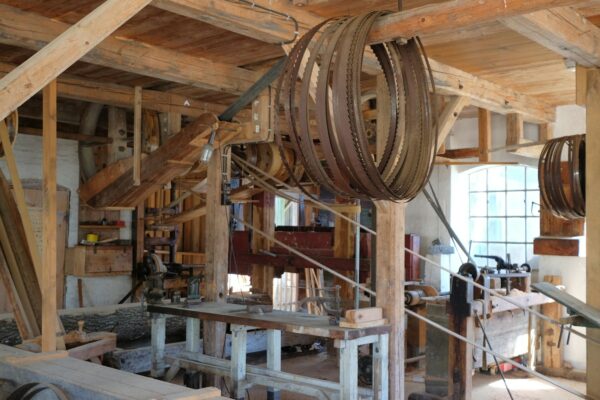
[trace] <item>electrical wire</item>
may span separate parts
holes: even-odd
[[[296,40],[299,35],[299,24],[297,20],[289,14],[281,12],[271,8],[258,4],[254,1],[246,0],[226,0],[232,3],[240,3],[246,5],[250,8],[254,10],[262,10],[268,13],[279,16],[285,18],[286,21],[291,20],[294,25],[294,34],[293,38],[285,41],[280,42],[281,45],[290,44],[296,41]]]

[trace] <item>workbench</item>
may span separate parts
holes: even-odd
[[[201,303],[189,306],[182,304],[147,305],[147,309],[152,315],[152,344],[153,358],[158,369],[164,368],[166,377],[171,378],[179,368],[230,377],[232,384],[230,388],[235,399],[245,398],[245,389],[254,385],[262,385],[267,387],[268,399],[278,399],[280,390],[297,392],[323,399],[338,398],[346,400],[356,400],[360,398],[388,399],[388,345],[390,326],[386,325],[356,329],[351,329],[330,325],[329,317],[275,310],[263,313],[250,313],[244,305],[208,303]],[[281,371],[281,331],[333,339],[335,347],[339,349],[340,382],[334,382],[288,373]],[[232,355],[230,360],[205,355],[198,352],[199,330],[199,320],[229,323],[232,334]],[[164,346],[165,319],[167,315],[183,316],[188,319],[186,334],[186,351],[176,357],[165,357],[161,350]],[[246,364],[246,332],[255,328],[267,330],[268,343],[267,348],[267,368]],[[373,389],[358,388],[358,346],[373,344]],[[170,363],[170,370],[166,371],[166,365]]]

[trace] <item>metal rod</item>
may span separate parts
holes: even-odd
[[[354,305],[355,309],[358,309],[360,305],[360,294],[358,286],[360,285],[360,210],[356,216],[357,222],[355,236],[355,277],[354,275],[356,285],[354,288]],[[356,205],[360,206],[360,200],[358,200]]]

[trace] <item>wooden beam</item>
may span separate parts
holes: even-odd
[[[56,81],[52,81],[43,89],[43,125],[44,129],[43,142],[43,236],[43,262],[41,286],[42,296],[42,338],[41,347],[43,352],[49,352],[56,351],[57,309],[56,289],[57,269],[57,205],[56,201],[57,189],[57,158],[56,154],[57,146],[57,128]]]
[[[252,223],[254,227],[272,236],[275,236],[275,194],[264,191],[253,196],[252,199],[256,201],[251,207]],[[273,296],[273,281],[275,274],[273,266],[265,265],[253,264],[251,271],[251,282],[253,290],[257,293],[264,293]],[[253,233],[251,247],[253,253],[257,254],[261,251],[269,251],[271,248],[271,242],[263,236]]]
[[[110,138],[98,136],[93,136],[76,133],[62,132],[57,132],[57,138],[76,141],[81,142],[92,144],[100,145],[109,144],[114,141]],[[19,129],[19,134],[31,135],[36,136],[43,136],[43,130],[41,129],[24,126],[20,124]]]
[[[58,79],[57,89],[59,98],[64,98],[92,102],[129,109],[133,109],[134,99],[133,87],[102,82],[97,82],[83,79],[67,74],[62,74]],[[176,113],[191,117],[197,117],[208,112],[220,115],[228,106],[200,101],[194,98],[174,93],[145,89],[142,93],[142,102],[145,109],[167,113]],[[16,65],[0,62],[0,74],[5,75],[17,67]]]
[[[136,86],[134,90],[134,132],[133,155],[133,186],[140,186],[141,176],[141,158],[142,136],[141,128],[142,122],[142,89],[140,86]]]
[[[542,340],[541,346],[542,354],[542,364],[544,368],[557,369],[562,368],[563,353],[560,341],[561,334],[559,326],[544,320],[542,323],[542,332],[541,330]],[[563,317],[564,313],[563,307],[559,303],[553,302],[541,306],[541,310],[544,315],[555,320],[559,320]],[[554,285],[561,285],[562,281],[561,276],[555,275],[544,275],[544,282],[548,282]]]
[[[587,250],[586,265],[587,305],[600,309],[600,283],[600,239],[600,206],[592,200],[586,209],[586,244]],[[587,76],[587,111],[586,122],[586,171],[598,171],[600,167],[600,123],[600,115],[596,110],[600,109],[600,69],[590,69]],[[600,398],[600,346],[592,341],[587,341],[587,395],[593,398]],[[600,194],[600,175],[596,173],[587,173],[586,178],[586,198],[591,199],[597,199]],[[587,334],[592,336],[596,340],[600,340],[600,331],[596,329],[588,329]]]
[[[229,253],[229,228],[228,207],[221,205],[222,171],[223,164],[221,148],[215,150],[208,164],[207,188],[205,238],[206,266],[205,270],[206,284],[206,301],[221,303],[226,303]],[[204,354],[219,357],[223,356],[226,329],[226,324],[218,322],[204,321],[203,329],[204,335]],[[213,376],[209,380],[209,385],[219,387],[221,379]]]
[[[579,239],[551,238],[540,237],[534,239],[534,255],[539,255],[571,256],[575,257],[579,256]]]
[[[541,123],[555,121],[555,108],[540,98],[523,94],[513,90],[479,78],[471,74],[430,59],[430,63],[433,73],[437,93],[445,95],[455,95],[468,97],[471,104],[500,114],[517,113],[521,114],[526,121]]]
[[[417,35],[453,30],[506,17],[537,11],[546,8],[574,4],[578,0],[518,0],[505,4],[505,0],[489,0],[485,2],[478,0],[455,0],[391,14],[379,18],[370,37],[374,41],[389,40]],[[538,97],[526,95],[476,77],[457,69],[430,59],[432,66],[437,89],[440,94],[469,97],[471,104],[503,114],[514,112],[522,113],[527,121],[536,122],[555,121],[555,108]],[[231,6],[226,11],[223,6],[211,16],[211,21],[207,21],[202,15],[208,5],[201,2],[193,2],[189,0],[159,0],[157,6],[166,8],[165,4],[185,3],[185,15],[227,29],[231,26],[227,21],[236,21],[244,14],[246,19],[239,21],[244,27],[244,35],[272,42],[279,42],[276,38],[281,36],[281,32],[292,32],[285,18],[269,20],[270,31],[266,28],[266,24],[255,23],[249,11],[249,7],[240,3]],[[256,3],[266,6],[284,14],[291,15],[298,21],[300,34],[322,21],[321,17],[293,6],[286,2],[272,2],[264,0],[256,0]],[[365,71],[375,75],[381,73],[375,58],[368,54],[365,60]],[[283,47],[289,49],[289,44]],[[273,36],[268,36],[269,31]]]
[[[469,104],[469,99],[465,96],[453,96],[452,98],[445,106],[438,121],[438,148],[442,146],[455,123],[463,108]]]
[[[392,327],[390,335],[389,348],[389,399],[404,399],[404,370],[405,348],[404,337],[405,329],[404,294],[405,268],[404,264],[405,254],[404,248],[405,234],[405,216],[406,204],[387,201],[376,201],[376,224],[377,230],[376,251],[376,306],[383,309],[383,315],[389,322]]]
[[[516,113],[512,113],[507,115],[506,126],[506,145],[508,146],[522,144],[524,137],[524,130],[523,119],[521,115]]]
[[[501,20],[504,24],[518,33],[574,62],[585,67],[600,66],[600,28],[570,7],[560,7],[517,16]]]
[[[438,156],[451,159],[472,158],[478,157],[480,153],[479,147],[474,147],[472,148],[448,149],[446,149],[444,153]]]
[[[406,38],[418,35],[444,31],[450,31],[500,19],[534,12],[552,7],[568,6],[582,1],[580,0],[514,0],[510,1],[502,0],[455,0],[436,4],[432,4],[410,10],[388,14],[377,21],[369,36],[369,42],[374,43],[392,40],[402,37]]]
[[[9,113],[17,108],[92,49],[148,4],[151,0],[134,0],[124,2],[120,0],[107,0],[79,22],[65,30],[37,53],[16,69],[0,80],[0,120],[5,118]],[[35,25],[39,29],[44,25]]]
[[[485,109],[480,108],[478,109],[479,151],[479,161],[484,162],[490,162],[490,151],[492,140],[491,113],[490,111]]]
[[[587,99],[587,76],[589,68],[587,68],[577,65],[576,68],[576,99],[575,104],[585,107]]]
[[[260,78],[260,74],[256,72],[166,49],[122,37],[110,36],[80,59],[90,63],[142,75],[175,82],[204,89],[235,94],[241,94]],[[71,25],[5,5],[0,5],[0,25],[3,29],[0,33],[0,43],[37,50],[68,29]]]

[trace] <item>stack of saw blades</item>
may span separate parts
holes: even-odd
[[[585,135],[574,135],[550,140],[545,145],[540,156],[538,172],[542,205],[557,216],[567,219],[576,219],[585,217]]]
[[[411,39],[403,43],[392,41],[368,46],[367,38],[374,23],[385,12],[373,12],[365,15],[327,20],[309,31],[299,40],[290,53],[284,72],[280,79],[276,104],[284,114],[286,130],[276,127],[276,141],[282,150],[290,147],[312,181],[340,196],[378,200],[410,200],[420,192],[430,176],[437,148],[437,134],[432,100],[433,82],[419,39]],[[377,123],[387,127],[384,137],[377,137],[384,143],[379,155],[370,145],[361,107],[361,76],[365,51],[370,49],[379,63],[388,91],[389,107],[377,106],[378,110],[389,109],[390,113],[378,112]],[[285,164],[291,170],[293,166]]]

